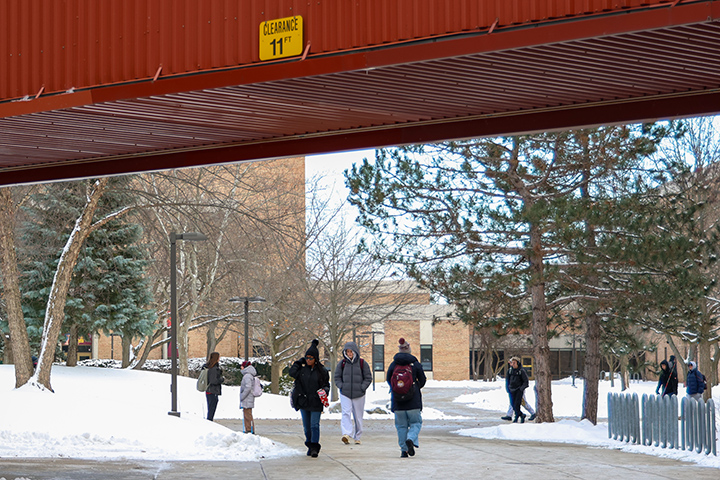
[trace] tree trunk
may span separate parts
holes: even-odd
[[[709,335],[701,335],[698,344],[698,348],[697,367],[700,373],[705,375],[708,383],[708,388],[703,393],[703,399],[706,401],[711,398],[712,370],[712,366],[713,362],[711,358],[711,353],[712,345],[707,339]]]
[[[587,315],[585,319],[586,327],[585,341],[586,345],[586,352],[584,370],[584,385],[582,418],[587,419],[596,425],[597,421],[600,369],[601,360],[600,349],[600,318],[596,313],[592,312]]]
[[[620,356],[619,361],[621,381],[621,391],[625,391],[625,390],[629,389],[629,368],[628,370],[629,357],[626,353]]]
[[[214,352],[217,346],[217,342],[215,334],[216,326],[216,322],[212,322],[207,325],[206,338],[206,358],[209,358],[210,353]]]
[[[531,284],[533,349],[535,363],[534,368],[535,372],[537,396],[537,423],[554,422],[552,395],[552,375],[549,360],[550,352],[547,333],[547,309],[545,297],[545,289],[542,250],[540,233],[537,227],[531,225],[530,234],[530,268],[532,276]]]
[[[71,233],[59,261],[50,291],[46,309],[40,353],[36,371],[29,381],[52,391],[50,379],[53,360],[58,339],[65,316],[64,308],[74,268],[85,240],[89,234],[95,210],[107,184],[108,178],[104,178],[96,181],[89,190],[86,204]]]
[[[493,366],[494,353],[494,349],[488,346],[485,350],[484,354],[484,366],[483,373],[484,381],[487,382],[494,381],[495,377],[495,372]]]
[[[127,333],[123,333],[121,339],[121,367],[126,368],[130,366],[130,354],[132,346],[132,336]]]
[[[21,308],[21,296],[19,284],[19,273],[16,253],[15,230],[16,218],[15,220],[16,207],[10,187],[0,188],[0,251],[2,256],[0,262],[3,284],[2,295],[5,305],[10,335],[9,341],[6,336],[5,351],[12,354],[15,365],[15,388],[26,384],[33,374],[33,369],[27,328]]]
[[[74,324],[70,326],[67,355],[66,362],[66,366],[71,367],[77,366],[78,352],[78,330],[77,325]]]
[[[332,401],[337,401],[339,398],[339,392],[334,380],[334,370],[336,366],[338,361],[337,354],[334,350],[329,353],[329,361],[331,369],[328,370],[332,389],[331,393],[332,397],[331,396]]]

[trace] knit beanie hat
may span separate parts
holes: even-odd
[[[244,369],[251,365],[251,362],[247,361],[243,361],[241,365],[241,369]]]
[[[402,353],[411,353],[411,349],[410,345],[405,339],[401,337],[399,340],[399,352]]]
[[[320,342],[316,339],[314,339],[311,343],[311,345],[307,350],[305,354],[306,356],[310,356],[314,357],[317,362],[319,359],[319,352],[317,346]]]

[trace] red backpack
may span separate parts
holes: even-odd
[[[410,400],[414,395],[414,382],[412,364],[408,365],[396,365],[390,379],[391,389],[394,395],[395,401],[405,402]]]

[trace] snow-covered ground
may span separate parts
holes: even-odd
[[[206,405],[204,395],[195,389],[195,380],[179,376],[178,389],[179,418],[167,414],[170,409],[170,376],[164,373],[87,367],[53,366],[52,382],[55,393],[42,392],[30,386],[14,389],[14,368],[9,365],[0,365],[0,457],[63,457],[97,459],[229,460],[244,461],[305,454],[264,437],[239,433],[204,419]],[[628,445],[607,439],[607,423],[596,425],[576,420],[581,414],[582,384],[580,379],[574,388],[567,379],[553,383],[554,414],[558,422],[550,424],[503,424],[493,427],[458,430],[457,434],[489,439],[497,438],[533,441],[571,442],[687,460],[706,466],[720,468],[720,458],[652,447]],[[508,401],[503,382],[462,382],[428,381],[426,389],[461,388],[463,393],[454,400],[470,407],[498,411],[498,417],[506,412]],[[288,397],[264,393],[256,402],[255,419],[300,419],[299,413],[290,408]],[[379,383],[367,391],[366,410],[377,409],[377,413],[367,414],[366,418],[391,420],[392,416],[385,408],[389,399],[388,385]],[[224,386],[215,419],[240,419],[239,387]],[[601,382],[599,418],[607,417],[606,397],[610,387],[609,382]],[[427,403],[422,413],[425,420],[451,418]],[[654,382],[632,383],[630,392],[654,394]],[[325,413],[324,418],[339,419],[339,413]],[[715,402],[720,404],[720,391],[715,389]],[[530,387],[528,401],[534,402]],[[620,391],[618,382],[614,391]]]

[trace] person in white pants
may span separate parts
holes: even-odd
[[[342,435],[341,439],[344,444],[349,444],[351,440],[357,445],[361,443],[365,397],[365,393],[372,381],[370,366],[360,357],[359,350],[355,342],[346,342],[343,351],[343,359],[337,364],[334,376],[334,381],[340,392],[341,410],[342,408],[341,427]]]

